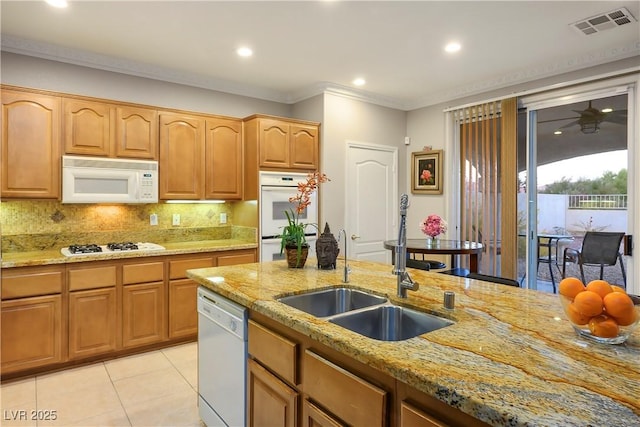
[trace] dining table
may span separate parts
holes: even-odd
[[[451,265],[452,269],[457,269],[457,256],[462,255],[469,255],[469,271],[478,273],[478,261],[479,255],[483,250],[483,246],[480,242],[440,239],[434,239],[430,240],[422,239],[406,239],[406,248],[408,253],[430,254],[447,255],[451,255]],[[392,250],[392,259],[395,260],[395,251],[398,241],[396,240],[388,240],[383,242],[385,249]]]

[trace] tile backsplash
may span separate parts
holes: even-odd
[[[0,230],[2,234],[2,252],[41,250],[74,243],[86,243],[93,242],[104,244],[110,241],[152,241],[158,243],[173,241],[203,240],[236,238],[255,241],[255,228],[251,227],[234,226],[234,203],[214,204],[164,204],[124,205],[62,204],[56,201],[4,201],[0,202]],[[172,225],[173,214],[180,214],[180,225],[176,226]],[[157,214],[158,225],[150,225],[150,214]],[[221,214],[226,215],[226,223],[221,223]]]

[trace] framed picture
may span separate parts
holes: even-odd
[[[412,193],[417,194],[443,194],[443,150],[430,150],[432,151],[412,152]]]

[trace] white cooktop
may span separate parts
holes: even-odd
[[[91,255],[96,256],[112,254],[117,253],[135,253],[155,251],[165,250],[166,248],[158,244],[151,243],[145,242],[135,242],[139,249],[129,250],[113,250],[109,249],[106,245],[99,245],[103,251],[101,252],[75,253],[71,253],[68,247],[62,248],[61,251],[62,255],[69,257],[84,256]]]

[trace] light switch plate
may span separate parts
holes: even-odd
[[[173,226],[177,226],[180,225],[180,214],[173,214],[172,217],[172,224]]]
[[[157,214],[154,213],[150,215],[150,225],[153,226],[157,226],[158,224],[158,218]]]
[[[227,214],[225,213],[220,213],[220,224],[226,224],[227,222]]]

